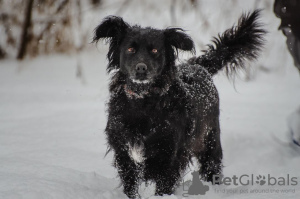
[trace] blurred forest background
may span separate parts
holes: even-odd
[[[88,0],[84,1],[80,0],[0,0],[0,59],[8,58],[21,60],[27,57],[36,57],[41,55],[58,53],[75,54],[88,50],[95,50],[94,45],[90,44],[94,28],[99,24],[104,17],[108,15],[118,15],[123,17],[132,24],[138,23],[144,26],[152,26],[158,28],[165,28],[171,26],[179,26],[184,28],[191,35],[195,42],[197,47],[198,53],[210,42],[211,38],[236,23],[239,16],[244,12],[250,11],[256,8],[264,9],[262,20],[269,32],[268,41],[265,52],[258,65],[261,69],[266,70],[280,68],[286,61],[286,57],[290,56],[287,52],[285,45],[285,38],[277,29],[280,22],[275,16],[273,12],[273,1],[268,0],[264,1],[256,0],[228,0],[224,1],[212,0],[153,0],[149,1],[143,0]],[[274,63],[274,58],[278,59]]]

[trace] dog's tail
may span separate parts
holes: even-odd
[[[191,64],[198,64],[207,69],[210,74],[214,75],[220,70],[224,68],[228,77],[233,74],[239,69],[245,69],[245,61],[251,61],[256,59],[264,44],[264,36],[267,32],[261,28],[261,24],[257,21],[260,15],[261,10],[255,10],[254,12],[242,15],[239,20],[238,25],[231,28],[227,30],[221,35],[219,33],[218,37],[215,37],[213,41],[213,45],[208,45],[208,50],[203,51],[204,55],[197,57],[191,58],[188,62]]]

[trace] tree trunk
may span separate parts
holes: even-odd
[[[27,3],[27,5],[25,13],[25,20],[23,24],[22,34],[21,37],[21,41],[19,51],[17,58],[17,59],[22,60],[24,57],[26,53],[26,49],[28,41],[28,31],[31,25],[31,19],[33,3],[33,0],[28,0]]]

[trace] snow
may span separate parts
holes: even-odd
[[[7,199],[69,199],[96,198],[105,199],[126,198],[120,187],[116,171],[112,166],[113,156],[111,152],[104,158],[107,149],[104,131],[107,115],[105,105],[108,99],[108,89],[109,77],[106,73],[106,57],[107,49],[100,42],[97,49],[93,47],[79,55],[56,55],[44,56],[19,62],[12,60],[0,61],[0,198]],[[292,143],[290,128],[296,128],[299,124],[291,114],[300,108],[300,77],[286,48],[285,39],[277,29],[280,22],[272,13],[272,4],[268,3],[263,15],[263,20],[269,32],[265,49],[261,58],[253,66],[251,81],[236,79],[234,83],[229,81],[222,72],[213,79],[220,94],[221,112],[221,135],[224,157],[224,176],[259,175],[271,175],[275,177],[290,175],[298,179],[298,186],[264,186],[264,188],[281,189],[293,189],[288,193],[239,193],[245,190],[258,189],[262,186],[213,186],[204,182],[210,189],[205,195],[189,196],[184,198],[300,198],[300,148]],[[174,24],[186,29],[196,42],[198,54],[214,35],[232,25],[242,12],[253,8],[254,0],[248,1],[238,0],[230,3],[213,0],[197,6],[201,12],[187,12],[188,6],[177,6],[175,23],[171,24],[169,9],[171,0],[160,6],[155,6],[159,1],[147,1],[144,6],[139,0],[134,0],[121,14],[130,24],[139,23],[144,26],[152,25],[161,29]],[[117,12],[119,1],[104,1],[104,9],[96,14],[88,9],[84,11],[85,30],[91,32],[103,17]],[[186,192],[182,184],[177,190],[175,195],[159,197],[153,196],[153,183],[148,186],[142,184],[140,191],[143,198],[181,199]],[[195,168],[191,166],[184,178],[185,182],[192,179],[191,173]],[[151,12],[146,12],[139,8],[145,6],[152,8]],[[208,16],[207,23],[212,25],[206,27],[202,16]],[[78,71],[78,61],[81,66],[81,77],[77,77]],[[226,17],[220,16],[220,13],[227,13]],[[225,190],[225,194],[214,190]],[[266,2],[260,3],[262,8]],[[177,5],[183,1],[176,1]],[[133,15],[132,10],[136,11]]]
[[[289,115],[288,119],[288,123],[289,129],[291,133],[292,141],[293,139],[294,143],[300,146],[300,121],[299,123],[300,119],[300,108],[294,112],[290,115]]]
[[[121,190],[115,169],[111,166],[112,158],[112,153],[104,158],[106,148],[104,130],[106,122],[105,104],[108,99],[108,78],[106,74],[104,64],[104,51],[82,54],[82,60],[83,72],[86,84],[76,77],[76,56],[47,56],[21,62],[10,60],[0,62],[0,123],[0,198],[26,198],[30,199],[57,198],[125,198]],[[219,91],[221,100],[221,118],[222,140],[224,155],[224,175],[229,176],[247,174],[257,174],[279,176],[284,176],[288,174],[299,178],[300,150],[294,147],[288,135],[287,117],[300,106],[300,82],[299,75],[294,67],[288,67],[285,72],[259,73],[254,81],[247,82],[240,80],[235,81],[235,90],[232,82],[228,81],[222,73],[215,77],[215,82]],[[300,191],[298,184],[295,193],[283,194],[246,194],[242,195],[232,194],[233,197],[258,198],[270,197],[275,198],[298,198]],[[229,194],[222,194],[209,191],[203,198],[209,197],[220,198],[227,197]],[[183,198],[183,188],[179,187],[176,195],[162,197],[165,198]],[[144,187],[140,194],[154,199],[153,193]],[[191,175],[187,174],[187,179],[191,179]]]

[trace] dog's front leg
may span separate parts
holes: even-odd
[[[161,196],[165,194],[170,195],[174,193],[177,184],[179,179],[180,179],[180,171],[181,173],[180,165],[180,161],[172,159],[172,156],[168,153],[164,153],[164,149],[162,149],[158,157],[150,158],[146,160],[146,172],[145,174],[146,178],[150,179],[156,183],[156,187],[155,194]]]
[[[155,179],[156,184],[156,188],[155,195],[161,196],[165,194],[170,195],[174,193],[176,186],[177,183],[180,176],[176,173],[174,173],[179,171],[175,170],[173,174],[173,172],[167,172],[164,174],[160,176],[156,176],[158,177]]]
[[[131,199],[141,198],[140,197],[138,193],[139,173],[140,174],[138,166],[133,162],[128,153],[127,150],[125,151],[116,152],[115,157],[115,165],[118,170],[118,173],[121,179],[121,181],[123,185],[123,190],[126,195]]]

